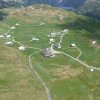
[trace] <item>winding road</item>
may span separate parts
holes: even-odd
[[[48,100],[52,100],[52,99],[49,89],[44,81],[39,75],[35,69],[32,64],[31,57],[35,54],[41,51],[36,51],[38,52],[32,53],[29,57],[29,62],[30,68],[31,68],[33,73],[35,73],[35,74],[43,86],[46,92],[48,99]]]
[[[90,69],[92,69],[99,70],[100,72],[100,68],[98,68],[91,66],[80,60],[79,59],[72,56],[66,53],[58,51],[59,54],[67,55],[66,56],[71,58],[72,60],[76,61]]]

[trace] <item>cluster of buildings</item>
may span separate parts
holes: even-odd
[[[3,35],[0,35],[0,39],[1,38],[11,39],[13,37],[11,35],[7,34]],[[14,44],[14,42],[12,41],[9,41],[2,43],[6,46],[10,46]],[[23,46],[19,46],[18,48],[19,50],[24,51],[26,48]],[[14,28],[13,26],[12,30]]]
[[[64,29],[63,31],[59,32],[53,32],[48,35],[49,38],[50,36],[49,41],[49,43],[51,43],[53,47],[54,48],[59,49],[61,48],[61,46],[60,42],[56,43],[55,44],[56,40],[55,42],[55,37],[60,35],[61,36],[65,34],[66,33],[68,33],[68,29]],[[42,55],[47,58],[48,57],[53,57],[55,55],[52,49],[52,48],[45,48],[47,49],[43,49],[41,52]]]
[[[7,46],[8,45],[13,45],[13,42],[11,41],[7,41],[9,42],[6,42],[3,44]]]
[[[13,30],[17,28],[14,26],[10,28],[12,29],[10,30]]]

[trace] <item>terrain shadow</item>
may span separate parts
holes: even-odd
[[[83,19],[78,17],[77,19],[76,17],[76,20],[70,22],[69,23],[67,18],[64,24],[58,24],[59,27],[65,29],[63,28],[68,28],[70,30],[78,30],[82,31],[82,30],[88,34],[85,34],[83,35],[89,38],[91,38],[100,39],[100,21],[92,18],[87,18]]]
[[[7,15],[8,14],[1,11],[0,12],[0,20],[6,19],[5,18]]]

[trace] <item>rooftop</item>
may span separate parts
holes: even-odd
[[[49,48],[47,48],[43,50],[42,49],[41,54],[45,57],[50,57],[54,56],[54,55],[53,51]]]

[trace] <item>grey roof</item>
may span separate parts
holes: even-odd
[[[47,48],[43,50],[42,49],[41,54],[45,57],[49,57],[54,55],[54,54],[50,48]]]
[[[53,46],[56,48],[61,48],[61,47],[60,43],[57,43]]]

